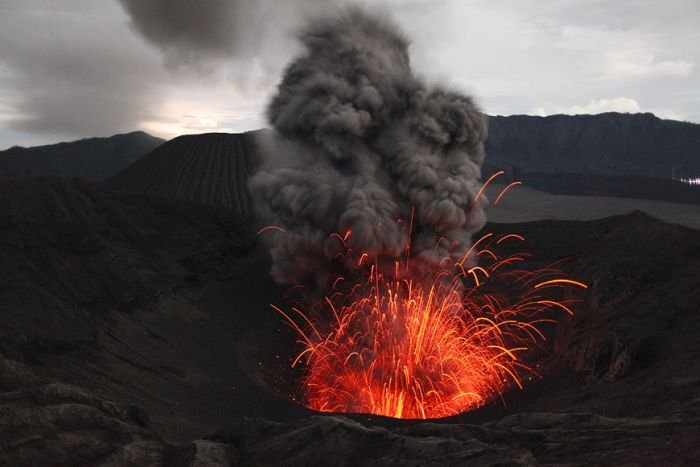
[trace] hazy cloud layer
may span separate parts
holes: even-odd
[[[198,129],[241,131],[262,124],[264,107],[286,62],[299,51],[291,37],[306,17],[327,12],[346,0],[190,0],[5,0],[0,3],[0,150],[14,144],[27,145],[141,128],[167,138]],[[550,113],[607,108],[637,108],[620,102],[621,97],[636,102],[640,111],[652,111],[661,116],[700,122],[700,27],[700,1],[676,0],[662,4],[649,0],[614,2],[591,0],[562,0],[554,3],[537,0],[384,0],[382,4],[412,36],[411,53],[414,63],[426,78],[477,96],[482,107],[488,114]]]
[[[163,79],[161,68],[145,50],[138,50],[139,42],[125,34],[117,21],[105,21],[102,15],[104,9],[87,7],[72,11],[70,2],[18,2],[3,6],[0,10],[0,67],[2,71],[3,94],[5,111],[1,115],[3,126],[10,131],[71,136],[109,135],[117,132],[137,129],[141,114],[158,99],[158,82]]]
[[[540,107],[534,108],[530,113],[540,116],[546,116],[552,114],[595,114],[607,112],[636,113],[640,112],[641,108],[639,104],[636,100],[626,97],[618,97],[609,99],[591,99],[586,105],[574,105],[567,108],[547,109]]]
[[[414,55],[420,68],[480,97],[487,114],[529,113],[532,109],[545,108],[551,113],[595,100],[627,97],[637,101],[642,111],[672,110],[673,114],[692,121],[700,121],[700,107],[692,101],[700,95],[700,82],[696,65],[700,59],[700,29],[696,26],[700,13],[700,3],[693,0],[677,0],[660,6],[657,2],[642,0],[611,2],[591,0],[562,0],[554,3],[535,0],[504,0],[496,2],[445,0],[420,13],[399,12],[401,21],[426,34],[416,36]]]

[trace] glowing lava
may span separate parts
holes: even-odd
[[[554,288],[587,286],[567,278],[557,269],[547,268],[532,272],[515,267],[529,255],[520,252],[500,259],[494,250],[499,244],[524,239],[516,234],[496,236],[489,234],[480,239],[464,258],[449,265],[447,257],[438,272],[428,279],[413,276],[407,258],[397,260],[391,274],[385,274],[376,264],[359,268],[357,272],[364,275],[349,287],[347,277],[335,280],[333,293],[303,313],[298,307],[288,313],[273,305],[297,331],[302,349],[292,364],[304,364],[304,375],[301,388],[305,404],[312,409],[325,412],[367,413],[399,418],[440,418],[475,409],[501,394],[512,385],[522,386],[523,373],[535,373],[521,361],[521,354],[545,338],[536,325],[553,321],[552,314],[545,311],[553,308],[570,313],[570,300],[557,300],[547,295]],[[467,269],[473,257],[478,257],[480,265]],[[368,255],[362,254],[357,263],[361,265]],[[510,296],[503,296],[501,290],[507,290]]]

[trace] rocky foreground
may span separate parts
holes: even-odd
[[[294,338],[268,308],[283,292],[267,278],[267,258],[258,246],[253,226],[224,209],[115,193],[83,181],[67,179],[29,179],[0,182],[0,465],[549,465],[700,465],[700,351],[697,286],[700,282],[700,232],[635,214],[587,222],[539,222],[517,225],[489,225],[486,229],[523,233],[534,256],[533,268],[568,257],[561,267],[590,286],[574,316],[547,330],[548,350],[541,355],[542,378],[480,410],[449,419],[424,422],[399,421],[367,416],[326,416],[310,413],[289,400],[290,385],[283,376]]]
[[[170,444],[152,430],[146,412],[134,406],[123,406],[93,396],[74,386],[42,380],[21,364],[2,359],[0,373],[4,382],[0,396],[0,437],[3,441],[0,457],[4,465],[173,465],[194,466],[217,465],[413,465],[417,466],[472,465],[697,465],[697,441],[700,437],[700,417],[683,414],[638,418],[613,418],[587,413],[521,413],[478,425],[427,422],[393,429],[365,425],[342,416],[312,416],[293,422],[282,423],[260,418],[245,417],[233,419],[227,428],[188,443]]]

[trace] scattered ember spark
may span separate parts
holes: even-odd
[[[490,183],[496,178],[501,175],[505,173],[502,169],[489,177],[486,182],[485,182],[477,193],[473,200],[471,201],[470,205],[472,205],[479,199],[483,192]]]
[[[506,186],[500,193],[497,197],[494,203],[494,206],[498,205],[499,202],[506,192],[512,188],[519,185],[523,185],[521,181],[515,181]]]
[[[323,412],[368,413],[398,418],[440,418],[479,408],[514,385],[522,388],[522,372],[536,373],[521,361],[520,354],[545,339],[537,324],[553,321],[545,311],[559,309],[571,314],[570,300],[558,301],[545,295],[546,290],[566,286],[587,287],[583,283],[565,278],[561,272],[548,268],[533,272],[517,269],[513,266],[529,255],[521,253],[500,258],[492,248],[509,239],[524,240],[517,234],[499,235],[487,234],[477,241],[467,254],[457,262],[446,258],[441,264],[449,264],[429,278],[414,277],[408,267],[408,256],[397,259],[391,275],[384,274],[377,263],[360,267],[356,272],[361,278],[353,283],[346,276],[335,279],[332,294],[310,308],[307,314],[293,307],[294,316],[274,306],[297,332],[302,350],[293,361],[293,366],[302,363],[305,369],[301,389],[305,403],[309,408]],[[464,270],[472,256],[480,256],[480,265]],[[514,298],[504,296],[495,289],[509,291]],[[368,256],[363,252],[356,264],[360,265]]]
[[[276,230],[284,233],[287,231],[283,228],[275,225],[269,225],[271,226],[267,226],[261,229],[257,232],[257,235],[260,235],[265,232],[269,230]]]

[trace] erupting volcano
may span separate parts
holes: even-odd
[[[571,314],[571,300],[554,300],[550,289],[571,286],[586,288],[585,284],[567,278],[555,267],[533,271],[518,269],[517,265],[529,256],[525,253],[515,253],[502,258],[497,255],[498,247],[503,241],[524,241],[518,234],[494,236],[489,233],[480,239],[460,261],[453,262],[447,256],[441,268],[430,277],[410,271],[409,256],[398,259],[388,274],[376,264],[362,267],[367,253],[361,253],[357,271],[351,275],[358,278],[348,286],[346,277],[336,277],[332,292],[305,312],[294,306],[289,313],[273,305],[297,332],[303,349],[294,360],[293,366],[302,361],[305,367],[301,390],[303,401],[309,408],[324,412],[367,413],[398,418],[441,418],[472,410],[488,402],[514,384],[520,387],[523,374],[536,374],[519,355],[545,338],[537,326],[545,322],[554,322],[552,308]],[[464,267],[472,255],[479,258],[482,266]],[[352,235],[349,230],[344,237],[336,236],[344,243]],[[497,291],[508,289],[510,296]]]
[[[479,407],[534,372],[519,355],[545,337],[536,326],[557,316],[548,309],[571,313],[569,302],[547,295],[547,289],[570,285],[586,287],[552,268],[532,272],[518,266],[528,255],[521,253],[499,256],[498,244],[522,240],[518,235],[486,236],[472,243],[472,235],[484,228],[487,203],[480,177],[487,120],[469,97],[445,89],[427,87],[411,71],[407,40],[392,24],[354,9],[335,18],[314,21],[300,36],[307,51],[289,65],[267,112],[274,130],[259,137],[265,161],[249,185],[259,209],[276,228],[264,228],[264,239],[269,242],[273,279],[321,299],[301,300],[295,308],[275,307],[297,331],[302,348],[292,365],[304,364],[300,393],[305,405],[318,411],[369,413],[399,418],[433,418],[449,416]]]

